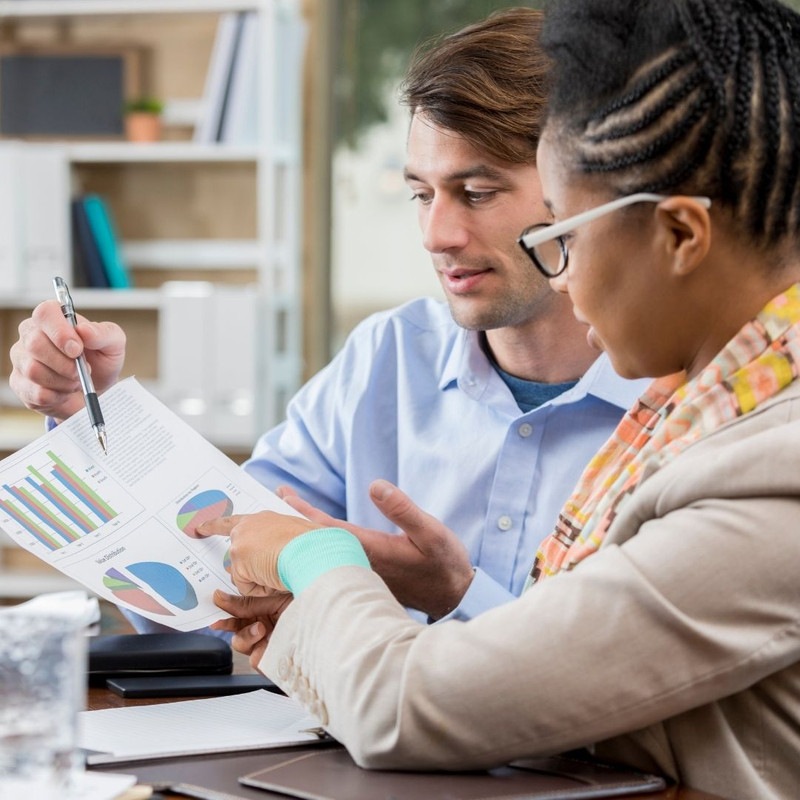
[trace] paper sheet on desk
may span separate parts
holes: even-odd
[[[228,752],[301,744],[312,744],[321,741],[317,735],[306,731],[320,724],[296,700],[262,690],[239,695],[137,707],[88,711],[79,713],[79,747],[96,753],[87,755],[89,765],[196,754]]]
[[[193,631],[227,616],[212,603],[214,589],[237,593],[226,572],[228,540],[222,537],[192,538],[193,529],[205,519],[270,510],[296,515],[295,511],[253,479],[149,393],[132,377],[108,391],[100,398],[109,438],[109,454],[105,457],[90,426],[85,409],[23,449],[0,462],[0,527],[18,544],[104,598],[178,630]]]
[[[74,770],[70,778],[69,788],[61,790],[58,796],[60,800],[114,800],[118,798],[130,788],[136,784],[136,777],[111,773],[96,773]],[[18,799],[32,796],[30,780],[22,779],[10,779],[4,777],[0,792],[0,797]]]

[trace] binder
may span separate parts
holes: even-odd
[[[94,238],[89,220],[87,216],[82,197],[71,201],[73,228],[80,252],[82,265],[86,275],[88,286],[95,288],[110,288],[100,253]]]
[[[194,141],[198,143],[213,143],[219,141],[224,117],[226,100],[229,89],[238,40],[241,34],[242,16],[235,11],[220,16],[207,74],[203,97],[203,108],[201,118],[194,132]]]
[[[253,286],[218,286],[214,288],[208,309],[206,347],[206,368],[211,377],[208,388],[210,417],[208,431],[214,441],[249,449],[258,434],[254,429],[256,388],[255,380],[257,359],[256,333],[259,329],[257,313],[257,292]]]
[[[224,143],[243,145],[252,145],[258,142],[257,120],[258,58],[258,17],[256,12],[244,12],[241,33],[233,63],[228,98],[224,111],[220,138]]]
[[[221,446],[249,447],[256,435],[254,428],[255,412],[256,339],[253,332],[257,329],[257,291],[251,286],[219,286],[206,282],[166,282],[163,287],[163,300],[159,317],[159,351],[160,399],[202,435]]]
[[[14,294],[19,291],[21,282],[20,260],[21,256],[21,217],[19,213],[19,199],[17,195],[18,179],[18,163],[20,155],[20,146],[15,143],[0,143],[0,294]]]
[[[111,288],[130,288],[132,284],[128,270],[121,253],[113,220],[110,210],[104,200],[96,195],[88,195],[83,198],[85,212],[106,276],[108,284]]]
[[[207,282],[174,281],[165,283],[162,288],[163,298],[158,320],[158,373],[160,377],[159,398],[203,436],[211,438],[212,417],[209,408],[210,383],[214,380],[214,365],[209,357],[207,340],[217,332],[211,321],[213,285]]]
[[[58,145],[26,143],[19,148],[16,194],[21,216],[21,249],[19,267],[21,274],[21,289],[37,296],[47,296],[51,291],[53,275],[60,275],[71,281],[70,236],[70,222],[67,201],[69,194],[69,167],[65,149]]]

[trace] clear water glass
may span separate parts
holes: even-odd
[[[12,608],[0,611],[0,800],[15,798],[54,800],[68,794],[71,772],[82,767],[82,758],[76,749],[77,713],[85,707],[86,681],[86,638],[80,627],[68,619],[16,611]]]

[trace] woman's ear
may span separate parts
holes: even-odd
[[[656,213],[657,220],[662,229],[664,245],[667,249],[667,255],[673,263],[673,269],[676,276],[684,276],[690,274],[701,264],[708,254],[711,243],[711,221],[708,209],[696,199],[686,196],[675,196],[663,201],[657,206]]]

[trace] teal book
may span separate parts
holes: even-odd
[[[96,195],[86,195],[83,199],[84,209],[108,279],[108,283],[111,288],[130,288],[132,284],[130,274],[122,256],[114,223],[109,207],[102,198]]]

